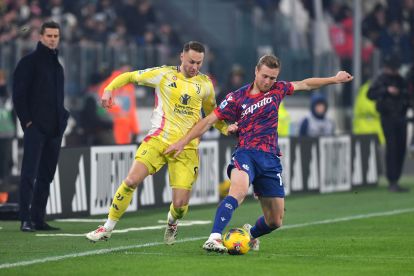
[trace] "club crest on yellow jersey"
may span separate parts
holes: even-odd
[[[185,95],[181,95],[180,100],[181,104],[186,105],[188,105],[191,99],[191,98],[192,97],[187,94],[183,94]]]

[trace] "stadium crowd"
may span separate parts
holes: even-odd
[[[130,43],[135,43],[139,45],[153,45],[162,43],[174,48],[182,46],[179,36],[168,23],[158,20],[154,8],[149,0],[134,0],[116,1],[110,0],[88,1],[77,0],[73,1],[63,0],[27,0],[9,1],[5,0],[0,5],[0,42],[4,43],[20,39],[37,41],[37,37],[41,23],[46,19],[50,19],[60,24],[62,28],[62,42],[74,43],[104,43],[114,46],[124,46]]]
[[[36,41],[40,26],[43,21],[50,18],[62,26],[62,41],[74,45],[87,45],[103,43],[104,45],[124,47],[131,44],[142,46],[163,45],[165,49],[169,49],[169,55],[173,57],[182,45],[182,39],[177,31],[171,26],[172,19],[161,19],[156,8],[150,0],[125,0],[121,1],[105,0],[88,1],[78,0],[20,0],[16,1],[7,0],[0,2],[0,43],[4,44],[9,42],[20,41]],[[414,41],[414,0],[374,0],[362,2],[364,14],[362,25],[362,32],[364,37],[362,55],[364,63],[368,64],[374,50],[379,50],[382,56],[398,53],[404,66],[410,66],[413,61],[412,49]],[[280,15],[291,19],[299,38],[286,41],[292,49],[298,48],[315,52],[319,51],[313,47],[309,47],[312,39],[312,27],[315,23],[316,15],[313,0],[249,0],[247,1],[234,1],[239,9],[251,14],[252,23],[260,29],[267,29],[271,32],[275,30],[274,25],[276,19]],[[353,47],[353,20],[352,1],[344,0],[323,0],[322,5],[328,40],[322,40],[322,45],[313,45],[317,47],[327,48],[336,53],[341,62],[341,68],[351,72]],[[344,96],[344,105],[351,105],[351,98]],[[280,27],[277,32],[283,32]],[[349,85],[345,90],[351,90]],[[342,93],[347,96],[352,93]]]

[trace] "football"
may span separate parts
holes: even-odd
[[[245,230],[241,228],[233,228],[224,234],[223,242],[224,246],[228,249],[228,253],[231,255],[239,255],[246,254],[250,249],[250,237],[249,233]]]

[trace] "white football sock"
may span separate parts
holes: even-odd
[[[222,238],[222,237],[221,233],[211,233],[209,237],[209,239],[217,240],[221,240]]]
[[[173,225],[177,224],[178,223],[178,219],[175,219],[171,214],[171,212],[168,212],[168,217],[167,215],[168,220],[168,224]]]
[[[107,231],[112,231],[115,227],[117,223],[117,221],[113,220],[112,220],[108,218],[104,225],[105,229],[109,230]]]

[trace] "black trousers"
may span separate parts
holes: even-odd
[[[5,180],[11,174],[12,162],[12,138],[0,138],[0,180]]]
[[[407,123],[405,118],[396,118],[381,116],[381,122],[386,142],[385,162],[386,172],[386,176],[390,184],[397,184],[401,176],[403,168],[406,151],[407,127]]]
[[[43,222],[45,218],[47,201],[49,196],[50,188],[50,184],[53,180],[56,169],[61,146],[62,137],[50,137],[39,131],[34,124],[25,130],[24,137],[24,151],[21,171],[20,188],[19,194],[20,196],[20,217],[21,221],[32,221],[39,224]]]

